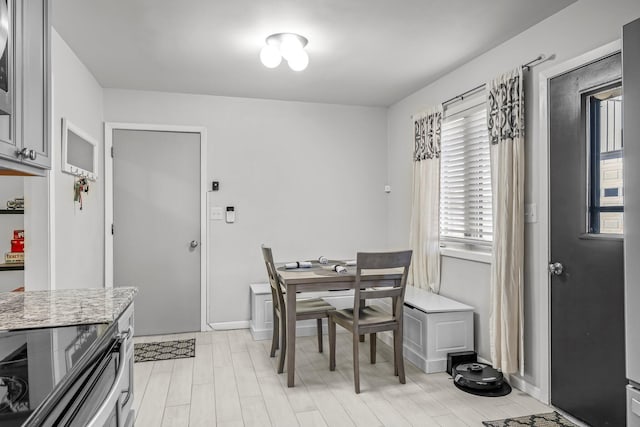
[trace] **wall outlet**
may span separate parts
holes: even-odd
[[[534,202],[530,204],[525,204],[524,209],[525,224],[526,223],[536,223],[537,221],[537,206]]]

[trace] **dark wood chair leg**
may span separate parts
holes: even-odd
[[[371,335],[370,333],[370,363],[375,365],[376,361],[376,343],[377,345],[376,333],[372,333]]]
[[[359,394],[360,392],[359,366],[359,343],[354,334],[353,339],[353,361],[354,377],[354,381],[355,393]]]
[[[270,357],[274,357],[275,353],[279,346],[278,342],[279,340],[279,319],[275,311],[274,310],[273,317],[273,323],[272,340],[272,344],[271,348]]]
[[[284,367],[286,355],[287,342],[286,337],[286,322],[282,319],[280,319],[280,332],[281,342],[278,367],[277,373],[284,373]]]
[[[402,385],[406,383],[405,375],[404,362],[403,354],[402,329],[394,331],[394,342],[396,345],[396,357],[395,355],[396,363],[396,368],[398,372],[399,381]]]
[[[393,345],[393,349],[394,369],[394,376],[398,376],[398,364],[397,349],[397,345],[395,337],[395,333],[394,331]]]
[[[317,325],[318,345],[318,349],[319,353],[323,353],[323,332],[322,319],[317,319]]]
[[[332,321],[332,317],[329,317],[328,324],[329,341],[330,353],[330,363],[329,365],[330,371],[335,371],[335,358],[336,336],[336,323]]]

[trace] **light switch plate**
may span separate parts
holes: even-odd
[[[534,202],[530,204],[525,204],[524,209],[525,223],[536,223],[537,221],[537,206]]]
[[[223,220],[224,218],[224,212],[222,207],[210,207],[209,215],[209,219],[212,220]]]

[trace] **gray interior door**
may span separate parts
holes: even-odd
[[[552,79],[549,86],[550,124],[550,173],[551,263],[562,263],[563,271],[557,269],[551,280],[551,404],[594,426],[625,426],[624,313],[624,297],[623,244],[622,235],[610,234],[623,225],[614,221],[623,214],[601,202],[601,195],[622,196],[622,183],[607,183],[603,189],[594,187],[615,175],[606,173],[608,154],[602,150],[592,151],[590,135],[605,135],[602,129],[591,129],[596,112],[589,110],[589,96],[607,89],[609,84],[621,80],[620,54],[616,54]],[[603,162],[601,174],[596,173],[598,167],[592,167],[592,158]]]
[[[200,134],[189,133],[130,130],[114,130],[113,137],[114,156],[113,165],[114,236],[113,240],[114,260],[114,286],[135,286],[140,289],[136,301],[136,335],[156,335],[200,330]]]

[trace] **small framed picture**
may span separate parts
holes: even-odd
[[[65,118],[62,118],[62,171],[69,174],[85,178],[94,181],[97,179],[98,157],[98,144],[92,137]]]

